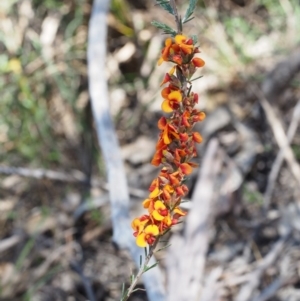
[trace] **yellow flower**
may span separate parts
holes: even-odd
[[[155,241],[156,238],[155,237],[159,234],[159,230],[157,226],[155,225],[148,225],[144,230],[142,233],[138,234],[136,240],[136,244],[140,247],[145,247],[148,245],[146,244],[152,245]]]
[[[154,205],[154,209],[152,213],[151,214],[153,218],[157,221],[162,221],[165,217],[169,215],[169,211],[163,203],[164,202],[158,201],[156,201]]]

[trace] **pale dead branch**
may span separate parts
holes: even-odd
[[[222,159],[218,150],[218,140],[212,139],[209,144],[203,162],[193,196],[192,209],[188,215],[186,225],[183,236],[179,235],[175,235],[171,241],[171,248],[167,258],[168,270],[168,300],[173,301],[186,301],[184,300],[194,301],[199,300],[201,294],[203,275],[209,239],[210,223],[211,225],[214,192],[216,176],[220,170]]]
[[[109,113],[109,105],[107,83],[105,75],[106,40],[107,34],[106,19],[106,15],[109,5],[109,0],[94,0],[89,27],[88,42],[88,65],[89,87],[93,113],[99,142],[105,161],[107,172],[112,215],[113,233],[113,240],[116,245],[121,248],[128,248],[136,264],[139,265],[140,261],[140,256],[143,255],[143,250],[136,246],[130,227],[129,208],[129,195],[126,178],[120,151],[112,120]],[[149,300],[154,301],[160,301],[164,300],[164,292],[162,284],[163,283],[159,269],[155,268],[145,273],[143,277]],[[155,263],[153,259],[150,264]]]
[[[275,184],[277,178],[284,159],[284,149],[281,149],[279,153],[278,153],[274,162],[270,173],[268,177],[268,182],[266,190],[264,196],[264,205],[265,209],[268,208],[271,199]],[[287,134],[288,143],[290,144],[294,137],[296,133],[297,129],[300,119],[300,100],[299,100],[294,109],[292,118]]]

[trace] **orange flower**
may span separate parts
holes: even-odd
[[[163,61],[168,61],[169,59],[170,51],[172,44],[172,40],[171,38],[167,38],[165,42],[165,46],[162,50],[162,54],[158,62],[158,65],[161,65]]]
[[[204,66],[204,60],[193,56],[201,51],[195,46],[193,40],[183,35],[176,35],[174,39],[167,38],[158,63],[159,65],[164,61],[169,61],[175,63],[172,68],[165,76],[160,86],[168,83],[168,86],[162,89],[161,94],[163,101],[161,107],[164,112],[171,113],[169,117],[161,117],[158,122],[158,126],[160,133],[158,141],[156,145],[156,151],[151,162],[155,166],[162,164],[163,166],[158,176],[152,182],[149,188],[149,196],[143,202],[143,207],[148,210],[148,215],[145,215],[132,221],[132,226],[137,245],[141,247],[152,245],[156,240],[173,226],[178,223],[179,218],[187,214],[179,208],[182,197],[188,193],[189,189],[183,182],[197,165],[190,160],[197,155],[196,148],[196,143],[200,143],[202,139],[201,135],[197,132],[193,132],[192,129],[197,121],[201,121],[205,118],[205,114],[194,108],[198,101],[198,94],[191,92],[191,83],[190,79],[195,72],[197,68]]]
[[[188,38],[183,35],[176,35],[175,38],[175,42],[185,54],[190,54],[192,53],[194,49],[193,42],[191,39],[186,39]]]
[[[197,132],[193,132],[192,134],[193,140],[194,141],[198,143],[201,143],[203,139],[201,135]]]
[[[154,209],[154,200],[150,198],[146,199],[143,201],[143,207],[148,209],[149,213],[151,214]]]
[[[192,168],[190,164],[188,163],[181,163],[183,164],[179,164],[179,167],[183,174],[187,175],[191,174],[193,169]]]
[[[197,113],[193,114],[193,122],[203,121],[204,120],[206,116],[204,112],[195,112]]]
[[[134,231],[134,236],[136,236],[141,233],[144,229],[145,225],[150,221],[150,216],[146,215],[144,215],[139,218],[135,218],[132,222],[131,225]]]
[[[178,223],[179,218],[186,215],[187,213],[183,211],[178,207],[176,207],[176,209],[175,207],[173,211],[174,213],[174,214],[172,218],[172,225],[174,225]]]
[[[164,186],[162,190],[163,192],[163,194],[162,194],[164,198],[165,201],[169,200],[171,198],[171,194],[174,192],[174,188],[170,185],[168,184]]]
[[[202,67],[206,64],[205,63],[201,58],[195,58],[191,60],[193,61],[192,62],[194,66],[198,67]]]

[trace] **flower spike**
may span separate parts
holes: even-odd
[[[165,74],[164,78],[161,83],[161,86],[166,85],[161,91],[161,95],[163,99],[161,107],[163,111],[170,116],[164,116],[159,119],[158,126],[160,133],[156,147],[156,151],[151,162],[154,166],[162,165],[162,168],[157,178],[153,180],[150,186],[148,198],[143,201],[143,206],[149,213],[133,220],[132,225],[138,246],[143,247],[154,244],[160,236],[169,231],[172,226],[177,224],[181,217],[186,215],[186,212],[182,211],[179,206],[183,197],[188,193],[188,187],[183,183],[197,165],[190,160],[196,156],[196,144],[202,142],[202,136],[193,130],[195,123],[201,121],[205,118],[205,114],[197,110],[195,107],[199,100],[198,94],[191,92],[192,85],[190,80],[197,69],[203,67],[205,63],[201,58],[194,56],[200,52],[194,44],[192,39],[181,34],[177,34],[174,38],[167,38],[165,44],[158,62],[159,66],[162,62],[170,62],[174,64],[171,70]]]

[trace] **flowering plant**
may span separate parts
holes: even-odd
[[[192,39],[178,33],[174,39],[167,38],[160,58],[158,62],[159,66],[164,60],[175,64],[172,68],[165,76],[161,85],[168,85],[162,89],[161,94],[163,99],[161,107],[164,112],[172,115],[166,117],[164,116],[159,119],[158,126],[160,133],[156,147],[156,151],[151,163],[156,166],[162,165],[163,166],[157,178],[152,181],[149,189],[150,193],[148,198],[144,200],[143,205],[148,211],[148,213],[132,221],[132,226],[137,245],[143,247],[154,244],[158,238],[168,231],[173,225],[177,224],[180,217],[186,214],[179,206],[183,197],[188,193],[188,189],[184,182],[186,178],[197,165],[190,160],[197,155],[196,150],[195,143],[200,143],[202,139],[201,135],[197,132],[193,131],[194,123],[201,121],[205,118],[205,114],[194,108],[198,101],[198,94],[191,92],[192,84],[191,79],[197,69],[205,64],[201,58],[195,56],[199,51]]]
[[[146,258],[138,273],[122,300],[127,300],[140,276],[149,269],[147,265],[159,240],[172,226],[177,224],[182,216],[187,215],[180,207],[182,199],[188,192],[188,187],[184,184],[186,177],[192,173],[193,169],[197,164],[191,161],[197,154],[195,144],[202,141],[201,135],[193,130],[195,123],[202,121],[205,117],[204,113],[195,108],[199,98],[197,93],[192,92],[192,79],[197,69],[203,67],[205,63],[201,58],[197,56],[200,52],[197,46],[195,37],[190,38],[182,34],[182,25],[190,20],[196,4],[196,0],[191,0],[185,16],[182,21],[178,14],[174,0],[169,1],[157,1],[160,6],[175,16],[177,31],[162,23],[153,22],[153,24],[172,36],[166,39],[158,62],[158,66],[165,62],[170,62],[174,64],[170,71],[166,73],[161,83],[161,95],[163,99],[161,106],[162,110],[167,115],[161,117],[158,122],[160,132],[154,156],[151,162],[154,166],[162,166],[158,175],[152,182],[149,188],[149,197],[143,201],[143,207],[147,209],[147,213],[133,220],[131,225],[138,247],[146,247]],[[150,248],[147,254],[147,247]]]

